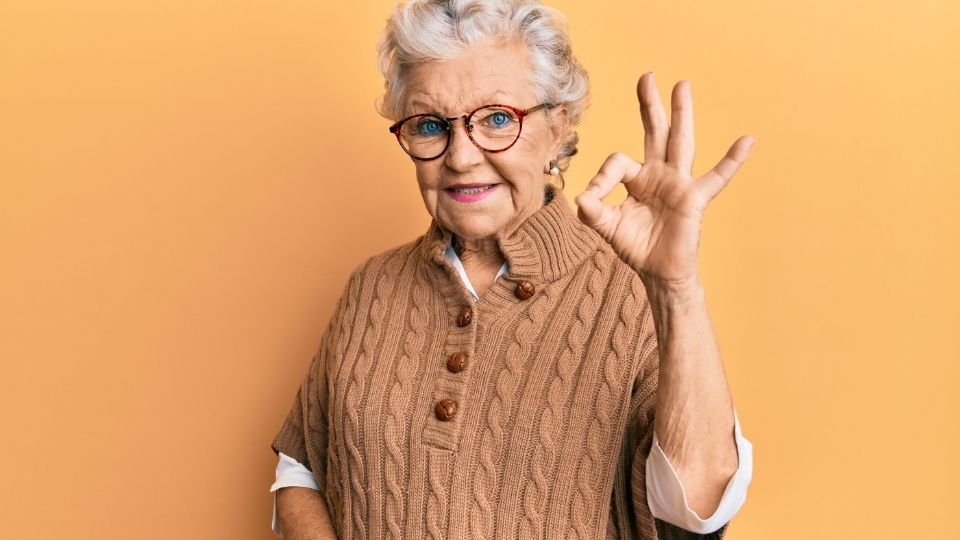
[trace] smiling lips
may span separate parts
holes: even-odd
[[[485,184],[474,183],[470,184],[458,184],[443,190],[453,199],[459,202],[468,203],[476,202],[485,198],[497,188],[498,184]]]

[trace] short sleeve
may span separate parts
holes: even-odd
[[[301,382],[284,422],[272,441],[271,447],[278,456],[282,453],[292,458],[314,473],[320,483],[325,477],[324,464],[319,457],[325,455],[328,429],[327,424],[327,401],[326,366],[329,355],[330,328],[321,339],[320,345],[309,364],[309,368]]]

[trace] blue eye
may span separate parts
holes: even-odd
[[[431,118],[427,118],[420,121],[417,126],[417,134],[423,136],[435,136],[444,132],[444,127],[442,123],[436,119]]]
[[[516,118],[510,112],[502,110],[484,110],[479,116],[480,120],[479,124],[484,128],[488,130],[503,130],[517,125]]]

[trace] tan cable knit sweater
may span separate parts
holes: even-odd
[[[475,303],[443,252],[452,237],[433,220],[425,236],[367,259],[352,273],[286,419],[271,445],[274,451],[288,454],[310,469],[325,494],[339,538],[547,538],[722,538],[725,528],[710,535],[696,535],[652,517],[646,500],[645,463],[652,441],[658,373],[658,351],[653,320],[642,281],[594,231],[580,222],[561,191],[554,189],[554,197],[499,245],[510,267]]]

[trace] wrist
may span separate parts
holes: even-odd
[[[694,274],[689,277],[677,279],[665,279],[649,275],[643,275],[642,280],[647,291],[647,295],[654,306],[672,307],[705,301],[705,290],[698,274]]]

